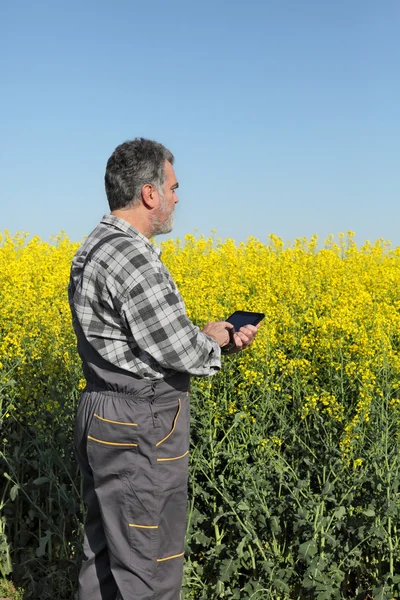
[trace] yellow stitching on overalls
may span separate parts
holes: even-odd
[[[161,562],[172,559],[180,557],[184,555],[184,552],[183,552],[179,554],[178,554],[163,558],[155,559],[158,561],[156,562]]]
[[[156,443],[156,447],[157,447],[161,444],[168,439],[175,429],[178,418],[181,411],[181,401],[182,400],[178,399],[179,404],[179,408],[177,413],[174,419],[173,426],[171,430],[168,435],[158,442]]]
[[[137,444],[135,443],[124,443],[110,442],[98,439],[88,435],[87,438],[93,441],[107,445],[118,446],[128,446],[130,447],[135,446],[136,448]]]
[[[157,461],[170,461],[180,459],[186,456],[189,452],[190,451],[186,451],[183,455],[175,457],[165,458],[158,458]]]
[[[104,418],[96,414],[94,414],[94,417],[103,421],[111,423],[120,425],[133,426],[139,426],[135,423],[125,422],[121,422]]]
[[[159,526],[151,525],[153,526],[147,525],[141,525],[137,524],[129,523],[129,527],[141,528],[146,529],[157,529],[158,527]]]

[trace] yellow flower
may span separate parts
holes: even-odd
[[[360,460],[363,428],[370,427],[375,402],[388,403],[397,420],[400,410],[400,357],[398,351],[400,324],[400,249],[383,240],[356,246],[353,231],[335,237],[330,236],[318,247],[318,237],[296,239],[289,245],[272,233],[264,243],[252,237],[238,244],[232,239],[221,240],[213,233],[210,237],[187,235],[182,239],[162,241],[162,258],[182,293],[189,317],[200,327],[209,321],[226,319],[234,310],[258,311],[266,314],[254,344],[244,352],[224,359],[224,367],[220,375],[196,383],[219,424],[240,414],[241,426],[255,430],[266,399],[273,403],[285,403],[306,426],[307,421],[316,417],[327,426],[331,423],[342,432],[340,448],[350,465]],[[12,389],[18,401],[17,410],[23,410],[34,419],[38,404],[50,411],[59,410],[55,397],[49,390],[57,389],[60,394],[83,389],[84,385],[67,298],[67,288],[71,260],[78,246],[62,234],[46,243],[36,236],[3,232],[0,236],[0,389]],[[225,398],[216,400],[215,389],[226,382],[230,386]],[[390,373],[390,390],[387,386],[382,373]],[[269,447],[280,447],[279,443],[268,438]]]

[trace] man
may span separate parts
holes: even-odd
[[[69,298],[80,355],[87,384],[78,407],[75,440],[77,456],[83,478],[83,490],[87,511],[84,542],[84,558],[79,577],[79,599],[85,600],[179,600],[182,577],[186,512],[189,442],[189,376],[210,376],[221,368],[221,348],[228,348],[230,324],[225,322],[208,323],[201,332],[187,317],[183,301],[170,275],[149,238],[172,231],[178,184],[173,168],[174,156],[161,144],[145,139],[137,139],[119,145],[108,160],[105,177],[105,186],[111,214],[105,216],[76,253],[72,263]],[[247,326],[234,334],[234,352],[247,347],[255,337],[258,327]]]

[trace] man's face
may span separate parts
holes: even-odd
[[[175,205],[178,201],[176,190],[179,184],[178,184],[173,167],[168,161],[165,161],[164,174],[165,172],[165,178],[162,195],[159,192],[159,205],[154,215],[153,224],[153,236],[170,233],[172,231],[174,223],[174,213]]]

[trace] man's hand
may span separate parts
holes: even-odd
[[[221,348],[229,344],[230,339],[228,329],[232,329],[233,325],[227,322],[210,322],[202,330],[205,334],[214,339]]]
[[[227,354],[233,354],[245,349],[253,342],[261,325],[260,323],[255,326],[251,325],[244,326],[237,332],[235,332],[233,336],[235,347],[228,351]],[[201,330],[206,334],[214,339],[222,349],[229,344],[230,338],[228,330],[233,328],[232,324],[225,322],[210,322]]]
[[[228,351],[227,354],[233,354],[245,349],[252,344],[261,325],[261,322],[255,326],[251,325],[244,326],[238,330],[240,331],[234,333],[234,340],[236,347]]]

